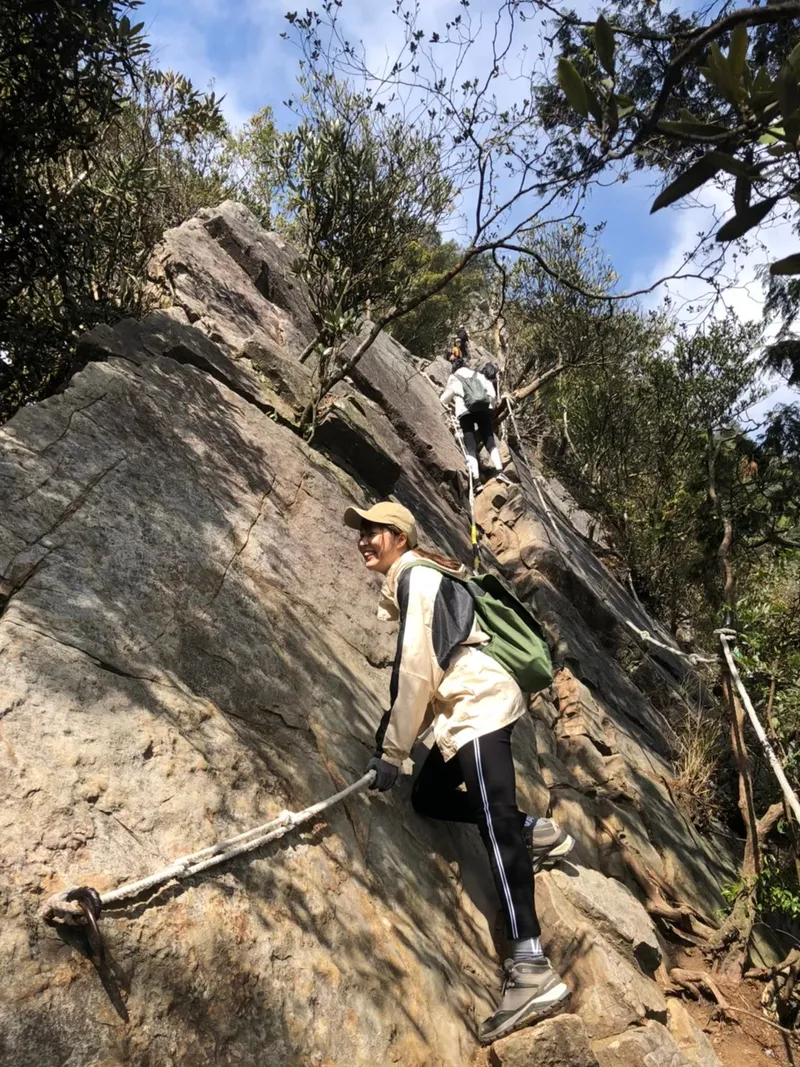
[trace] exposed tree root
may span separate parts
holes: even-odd
[[[742,1014],[757,1020],[787,1035],[800,1045],[800,1036],[796,1031],[783,1026],[761,1014],[739,1007],[729,1005],[727,1010],[734,1013]]]
[[[762,854],[767,836],[783,813],[783,805],[775,802],[756,823],[756,830],[749,860],[746,853],[743,872],[745,886],[735,902],[731,912],[722,925],[709,940],[708,947],[719,961],[718,973],[733,984],[742,980],[749,958],[749,949],[756,913],[754,856]]]
[[[764,968],[752,969],[745,973],[745,977],[758,980],[766,980],[772,978],[785,970],[792,970],[797,971],[800,967],[800,949],[794,947],[783,960],[771,967]]]
[[[669,983],[666,987],[666,992],[677,995],[684,991],[695,1000],[700,1000],[702,990],[708,993],[717,1005],[717,1014],[723,1019],[731,1013],[745,1015],[766,1024],[791,1037],[800,1045],[800,1036],[796,1031],[783,1026],[766,1015],[753,1012],[748,1009],[732,1005],[723,995],[714,979],[708,972],[681,968],[672,968],[668,973]]]
[[[731,1007],[711,975],[704,971],[692,970],[681,968],[672,968],[668,975],[670,982],[674,984],[676,992],[682,990],[689,993],[694,1000],[700,1000],[701,990],[706,990],[724,1013]]]
[[[674,933],[685,939],[688,932],[690,942],[695,944],[704,942],[716,932],[707,923],[704,916],[691,906],[677,900],[674,893],[667,883],[639,856],[627,845],[621,834],[605,821],[601,820],[602,829],[612,840],[626,869],[639,886],[645,897],[644,907],[650,916],[667,924]]]

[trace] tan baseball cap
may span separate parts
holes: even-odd
[[[418,543],[418,538],[416,522],[412,513],[402,505],[388,501],[382,501],[365,510],[353,507],[348,507],[344,514],[344,521],[347,526],[359,530],[363,522],[392,526],[406,534],[409,548],[414,548]]]

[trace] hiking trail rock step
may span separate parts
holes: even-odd
[[[546,1019],[532,1027],[517,1032],[496,1042],[491,1046],[488,1061],[491,1067],[548,1067],[599,1067],[597,1058],[594,1053],[586,1030],[580,1017],[574,1014],[563,1014],[550,1019]]]
[[[261,229],[247,208],[228,202],[166,233],[148,272],[160,310],[93,331],[77,345],[77,371],[63,392],[22,410],[0,430],[0,960],[0,1058],[5,1066],[221,1067],[230,1063],[320,1067],[468,1067],[477,1053],[477,1023],[493,1009],[505,946],[496,934],[498,905],[481,841],[471,827],[443,826],[413,816],[406,777],[389,794],[358,797],[331,811],[324,822],[100,920],[111,968],[100,977],[87,958],[36,918],[43,898],[72,884],[109,890],[215,841],[322,799],[362,775],[388,691],[396,628],[375,619],[378,583],[367,575],[341,514],[389,492],[417,514],[423,543],[469,560],[469,525],[463,497],[463,460],[432,386],[408,352],[383,336],[322,413],[324,447],[309,447],[292,428],[314,370],[296,361],[315,333],[286,243]],[[666,1002],[652,975],[666,952],[608,829],[705,916],[713,916],[733,866],[720,841],[707,842],[678,809],[669,788],[671,720],[683,711],[677,688],[687,663],[668,654],[648,658],[620,617],[659,632],[594,555],[585,535],[591,521],[554,482],[546,482],[569,557],[555,550],[535,487],[518,462],[519,486],[490,485],[477,501],[483,548],[543,619],[555,647],[556,680],[514,732],[520,803],[541,815],[551,809],[579,842],[569,863],[536,879],[545,948],[573,990],[569,1011],[478,1053],[494,1065],[719,1067],[709,1043],[678,1003]]]
[[[695,1063],[686,1056],[667,1029],[657,1021],[649,1020],[644,1026],[627,1031],[621,1035],[594,1042],[593,1047],[600,1067],[695,1067]]]

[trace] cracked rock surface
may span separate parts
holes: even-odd
[[[290,272],[291,253],[238,205],[226,204],[167,233],[150,271],[167,307],[142,320],[94,331],[79,346],[80,370],[63,393],[20,411],[0,432],[0,866],[0,1062],[6,1067],[223,1067],[469,1066],[476,1054],[477,1022],[491,1010],[501,952],[496,901],[481,843],[472,829],[437,825],[412,815],[408,776],[388,795],[353,798],[313,825],[245,857],[102,916],[109,965],[98,972],[82,952],[81,934],[65,941],[36,918],[42,900],[71,884],[108,890],[164,866],[176,857],[326,797],[362,774],[388,690],[395,629],[375,619],[377,582],[366,575],[341,513],[389,491],[417,513],[424,543],[469,558],[458,450],[442,418],[436,391],[402,347],[384,338],[337,399],[319,449],[308,446],[289,426],[307,375],[295,362],[313,330]],[[654,980],[669,954],[638,881],[621,859],[620,840],[710,923],[727,873],[725,857],[690,825],[670,795],[670,700],[685,666],[642,651],[619,617],[656,630],[592,553],[560,490],[552,493],[569,554],[554,550],[534,484],[479,496],[485,550],[547,621],[557,649],[557,679],[515,731],[520,803],[539,815],[551,811],[580,839],[574,861],[536,881],[546,947],[574,990],[569,1017],[551,1020],[490,1050],[493,1065],[549,1061],[566,1067],[640,1061],[715,1067],[714,1051]]]

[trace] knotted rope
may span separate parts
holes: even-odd
[[[49,924],[62,923],[69,925],[93,925],[87,911],[92,911],[95,926],[101,910],[105,906],[136,898],[143,893],[172,881],[180,881],[258,848],[285,835],[289,830],[308,822],[345,799],[367,789],[374,782],[375,772],[371,771],[354,783],[330,797],[299,812],[283,811],[273,820],[193,853],[180,857],[168,866],[146,877],[125,884],[105,893],[99,893],[90,887],[70,887],[50,897],[39,909],[40,918]]]

